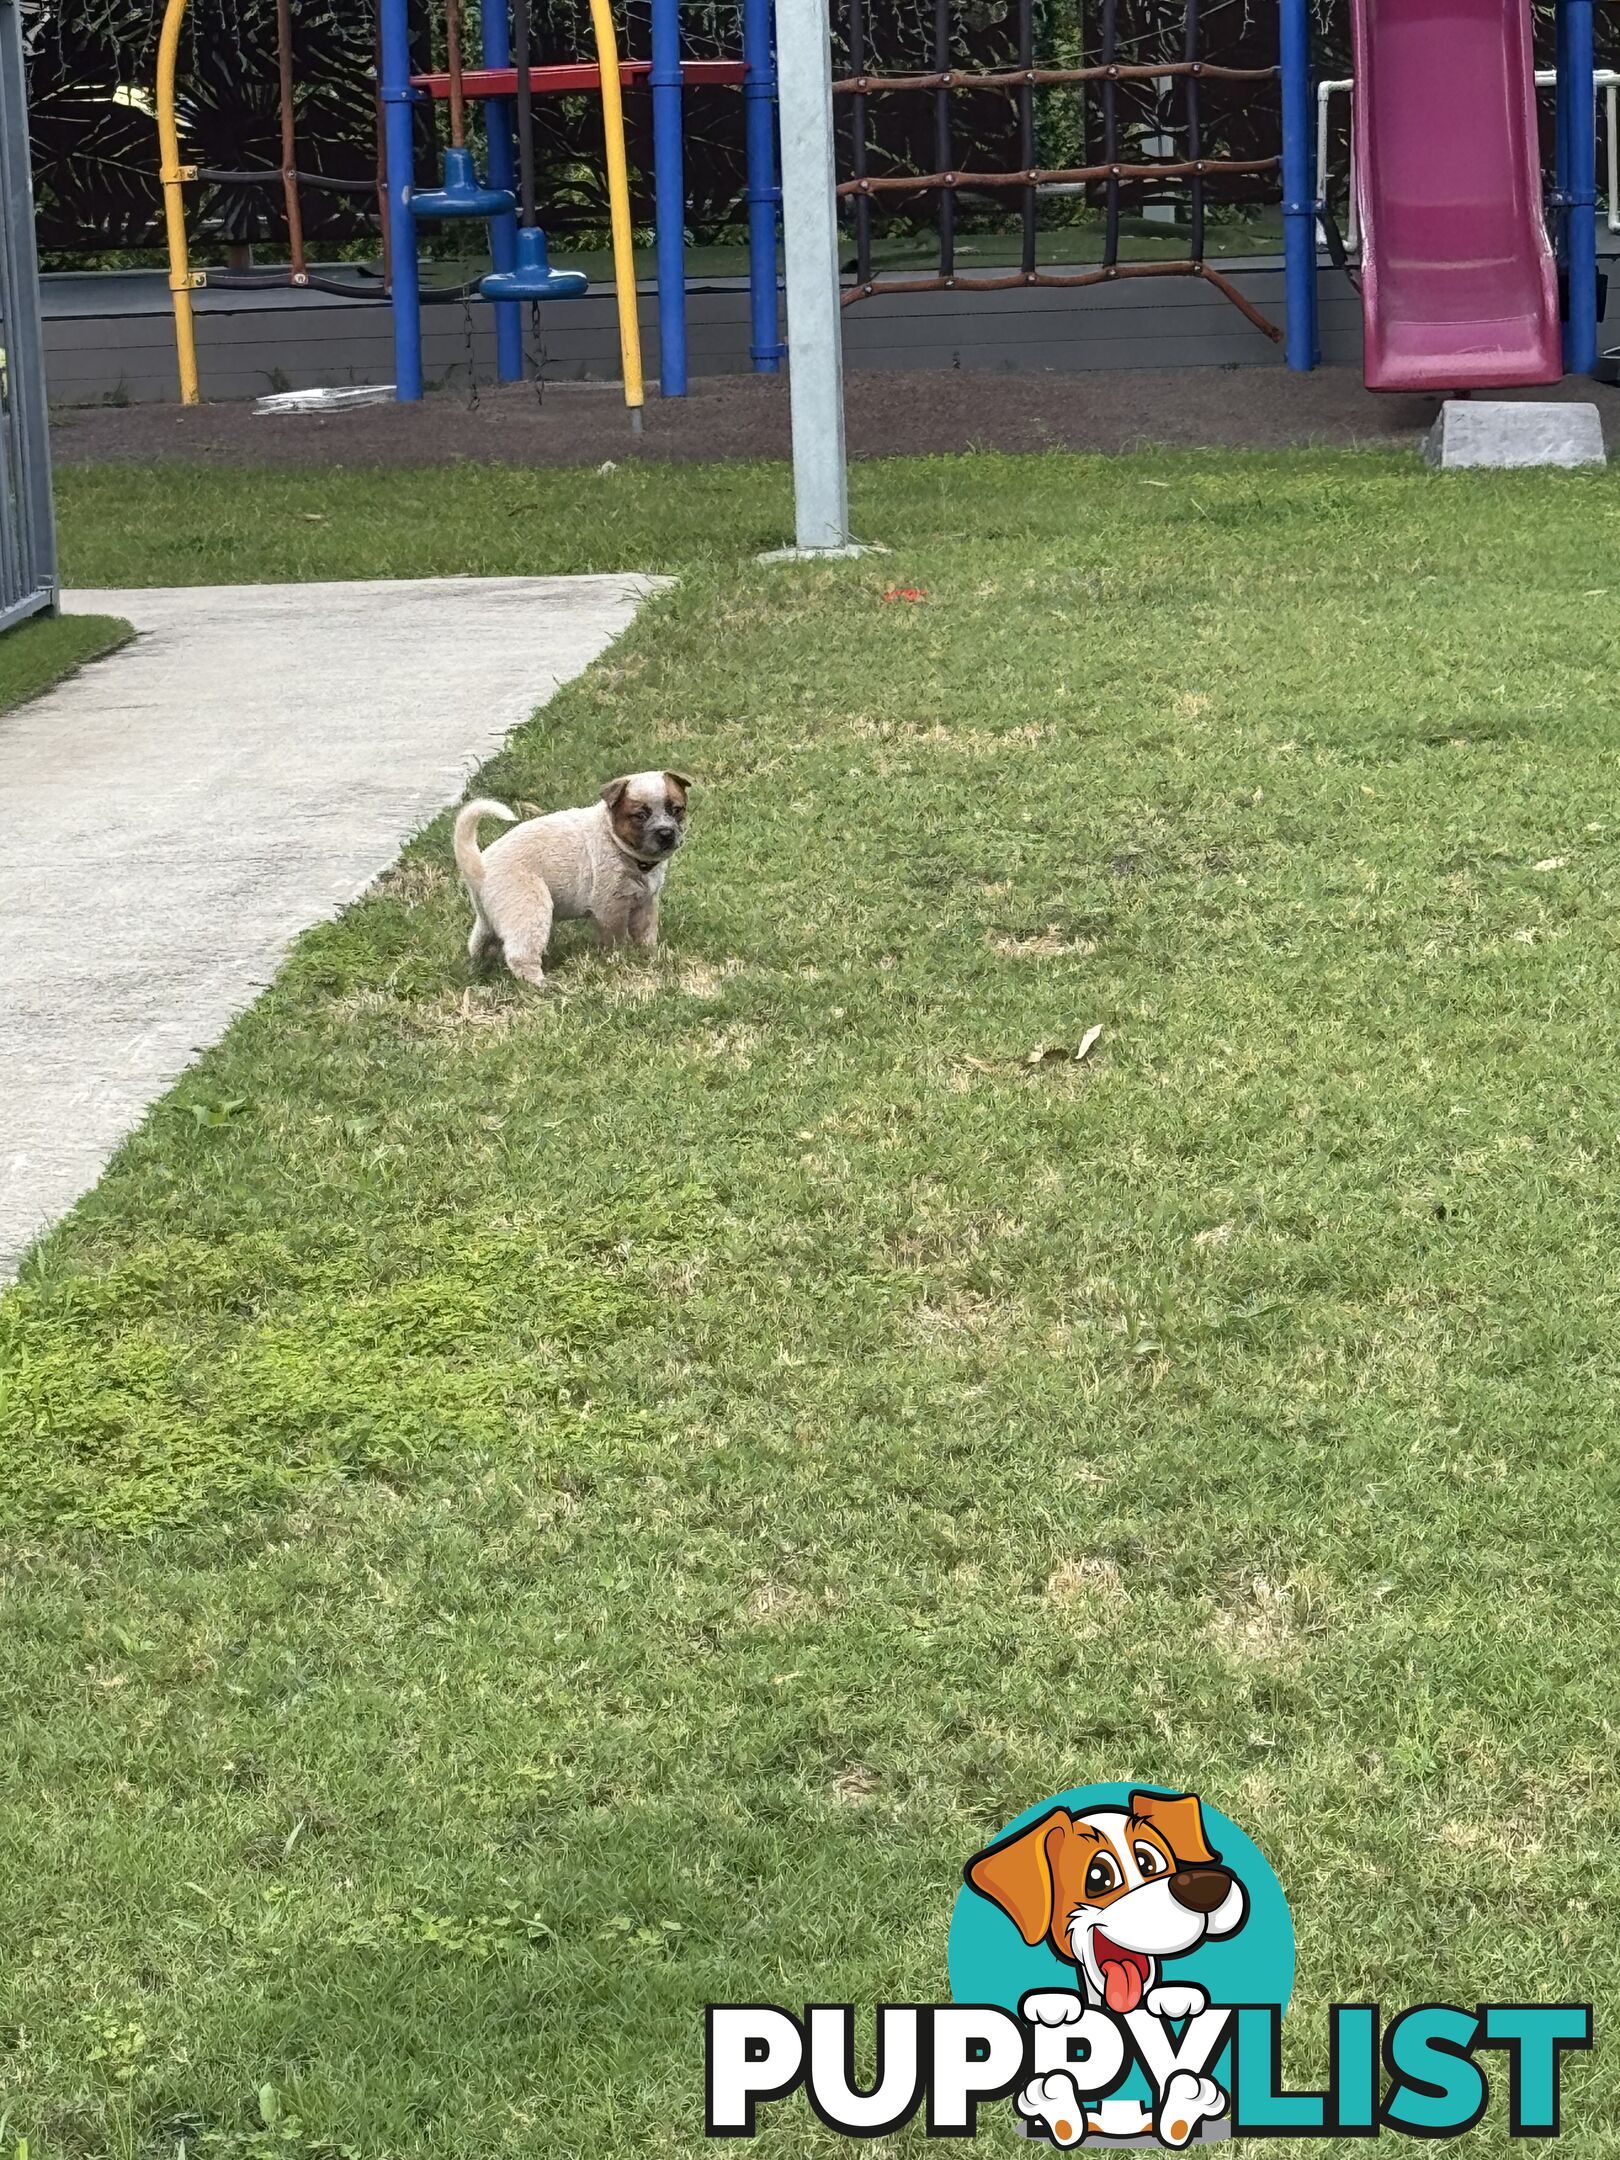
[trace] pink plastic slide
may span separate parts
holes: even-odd
[[[1544,221],[1529,0],[1352,0],[1355,81],[1354,146],[1362,253],[1365,382],[1371,390],[1444,391],[1556,382],[1563,374],[1557,273]]]

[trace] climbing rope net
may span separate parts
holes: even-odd
[[[376,106],[374,174],[367,178],[341,177],[300,168],[297,129],[298,87],[295,74],[292,0],[275,0],[276,109],[280,154],[279,165],[230,169],[204,166],[196,169],[195,178],[205,184],[233,189],[268,188],[280,192],[285,213],[288,259],[286,265],[259,271],[211,271],[209,284],[230,289],[293,287],[353,297],[382,298],[389,279],[389,225],[382,208],[385,194],[381,105]],[[304,189],[370,199],[376,206],[381,232],[383,262],[380,282],[357,266],[356,274],[339,278],[310,269],[307,258],[303,198]]]
[[[1169,10],[1162,55],[1143,59],[1122,56],[1118,0],[1102,0],[1097,19],[1097,58],[1084,64],[1047,64],[1037,50],[1037,0],[1014,0],[1009,26],[1016,44],[1009,64],[961,65],[953,35],[957,19],[950,0],[933,0],[931,66],[887,73],[871,66],[872,16],[867,0],[847,0],[843,28],[850,71],[834,80],[834,95],[849,102],[849,174],[837,191],[853,207],[853,280],[842,296],[846,306],[881,292],[1090,286],[1130,278],[1196,277],[1207,281],[1273,341],[1283,335],[1206,256],[1211,183],[1243,182],[1252,199],[1276,199],[1281,157],[1210,155],[1205,150],[1205,97],[1210,84],[1267,86],[1277,80],[1277,67],[1217,64],[1204,57],[1200,0]],[[875,267],[874,212],[883,197],[911,198],[937,195],[937,269],[930,275],[885,273]],[[1019,198],[1019,267],[962,275],[958,268],[959,204],[962,195],[1007,192]],[[1121,259],[1122,205],[1170,182],[1185,183],[1187,253],[1180,259]],[[1013,102],[1017,163],[1009,170],[960,169],[954,161],[955,99],[999,95]],[[911,96],[932,100],[932,171],[873,171],[874,101]],[[1100,259],[1083,267],[1043,269],[1038,258],[1042,198],[1061,194],[1101,201]],[[1071,113],[1068,137],[1087,141],[1086,100],[1096,100],[1096,155],[1049,167],[1038,163],[1037,99],[1052,92],[1072,92],[1081,102],[1078,129]],[[1151,103],[1122,112],[1122,97],[1133,89]],[[981,143],[987,133],[981,122],[972,131]]]

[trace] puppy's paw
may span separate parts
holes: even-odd
[[[1056,2071],[1030,2080],[1015,2096],[1015,2107],[1025,2119],[1042,2123],[1056,2144],[1065,2149],[1081,2143],[1087,2133],[1084,2107],[1075,2079],[1068,2072]]]
[[[1019,2006],[1019,2014],[1028,2024],[1055,2027],[1078,2022],[1085,2012],[1086,2005],[1083,1996],[1071,1991],[1048,1990],[1031,1992],[1023,1997]]]
[[[1145,2008],[1156,2018],[1179,2021],[1193,2016],[1208,2008],[1209,1999],[1204,1989],[1190,1983],[1160,1985],[1149,1991],[1145,1998]]]
[[[1204,2120],[1221,2116],[1226,2106],[1226,2095],[1213,2079],[1184,2070],[1175,2072],[1168,2081],[1161,2097],[1155,2130],[1160,2143],[1175,2150],[1184,2147]]]

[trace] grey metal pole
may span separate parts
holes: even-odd
[[[844,422],[835,153],[828,0],[776,0],[777,51],[796,542],[800,551],[840,551],[850,548]]]
[[[0,264],[7,286],[0,339],[5,344],[17,475],[25,525],[26,571],[32,602],[55,610],[59,591],[50,465],[47,398],[42,337],[20,14],[13,0],[0,0],[0,220]]]

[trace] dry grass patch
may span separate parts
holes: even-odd
[[[1291,1587],[1257,1575],[1247,1580],[1230,1600],[1216,1608],[1210,1624],[1210,1636],[1223,1655],[1234,1662],[1244,1664],[1271,1664],[1295,1655],[1300,1645],[1295,1593]]]
[[[449,863],[421,854],[413,854],[404,858],[382,873],[373,883],[372,891],[409,909],[413,909],[438,898],[460,884]]]
[[[919,1339],[936,1344],[963,1338],[978,1340],[1011,1335],[1028,1317],[1014,1301],[994,1298],[966,1288],[957,1288],[918,1307],[912,1317],[912,1329]]]
[[[861,1806],[873,1798],[879,1789],[880,1781],[876,1772],[866,1765],[857,1763],[849,1766],[833,1780],[832,1791],[835,1798],[848,1806]]]
[[[1130,1602],[1130,1594],[1120,1567],[1113,1559],[1102,1556],[1077,1555],[1065,1558],[1053,1569],[1044,1586],[1043,1595],[1048,1603],[1101,1616],[1113,1616],[1123,1612]]]
[[[990,934],[990,948],[1002,957],[1046,959],[1067,956],[1087,958],[1096,954],[1100,947],[1095,939],[1073,934],[1055,923],[1049,923],[1041,932],[1022,934],[1004,932]]]

